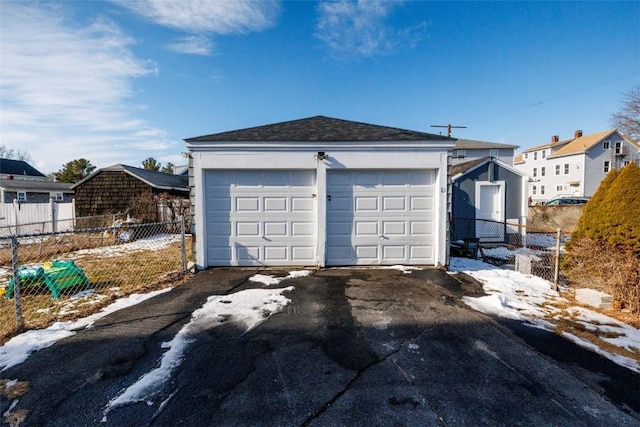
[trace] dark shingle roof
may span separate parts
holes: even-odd
[[[71,193],[75,192],[71,188],[72,184],[59,182],[39,181],[15,179],[0,179],[0,187],[6,190],[15,191],[50,192],[48,191]]]
[[[306,118],[244,129],[207,135],[185,139],[189,143],[209,141],[383,141],[431,140],[454,139],[428,133],[376,125],[321,116]]]
[[[2,174],[17,175],[23,175],[39,177],[45,177],[45,175],[40,172],[26,162],[21,160],[16,160],[0,158],[0,173]]]
[[[515,145],[500,143],[482,141],[465,139],[457,139],[455,143],[454,149],[514,149],[520,146]]]
[[[74,184],[71,188],[75,188],[82,183],[90,179],[94,176],[103,171],[123,171],[153,187],[160,190],[175,190],[189,192],[188,176],[171,174],[157,171],[148,170],[121,164],[117,164],[106,168],[101,168],[82,180]]]
[[[489,156],[477,159],[449,166],[449,176],[455,176],[459,174],[467,171],[478,165],[483,163],[489,159]]]

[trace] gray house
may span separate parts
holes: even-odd
[[[474,238],[478,238],[482,242],[509,242],[512,234],[519,234],[519,225],[525,225],[528,211],[527,194],[529,177],[501,160],[491,157],[486,157],[451,166],[449,171],[452,187],[451,212],[452,216],[451,229],[451,242]]]
[[[509,165],[514,165],[515,150],[519,147],[515,145],[465,139],[457,139],[451,157],[451,164],[454,165],[488,157],[496,158]]]
[[[58,202],[68,203],[72,201],[74,196],[74,192],[71,188],[71,184],[67,183],[10,179],[0,179],[0,196],[2,203],[14,203],[14,201],[22,203],[46,203],[52,200]]]
[[[22,160],[0,158],[0,179],[26,180],[33,181],[47,181],[46,176],[33,167],[28,163]]]

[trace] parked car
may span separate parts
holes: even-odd
[[[571,205],[584,205],[589,201],[589,197],[562,197],[553,199],[546,203],[547,206]]]

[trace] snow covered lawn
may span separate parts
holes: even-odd
[[[450,274],[462,272],[471,276],[483,284],[483,289],[488,295],[476,298],[464,296],[463,301],[476,310],[492,315],[522,321],[531,326],[555,332],[576,343],[598,353],[623,366],[640,373],[640,332],[637,328],[623,323],[601,312],[580,306],[553,290],[550,282],[535,276],[522,274],[514,271],[499,268],[481,261],[462,258],[451,258]]]

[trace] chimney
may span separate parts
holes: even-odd
[[[553,135],[551,138],[551,142],[554,143],[560,142],[559,141],[559,135]]]
[[[574,134],[574,139],[575,139],[579,138],[583,136],[583,131],[581,130],[576,130]]]

